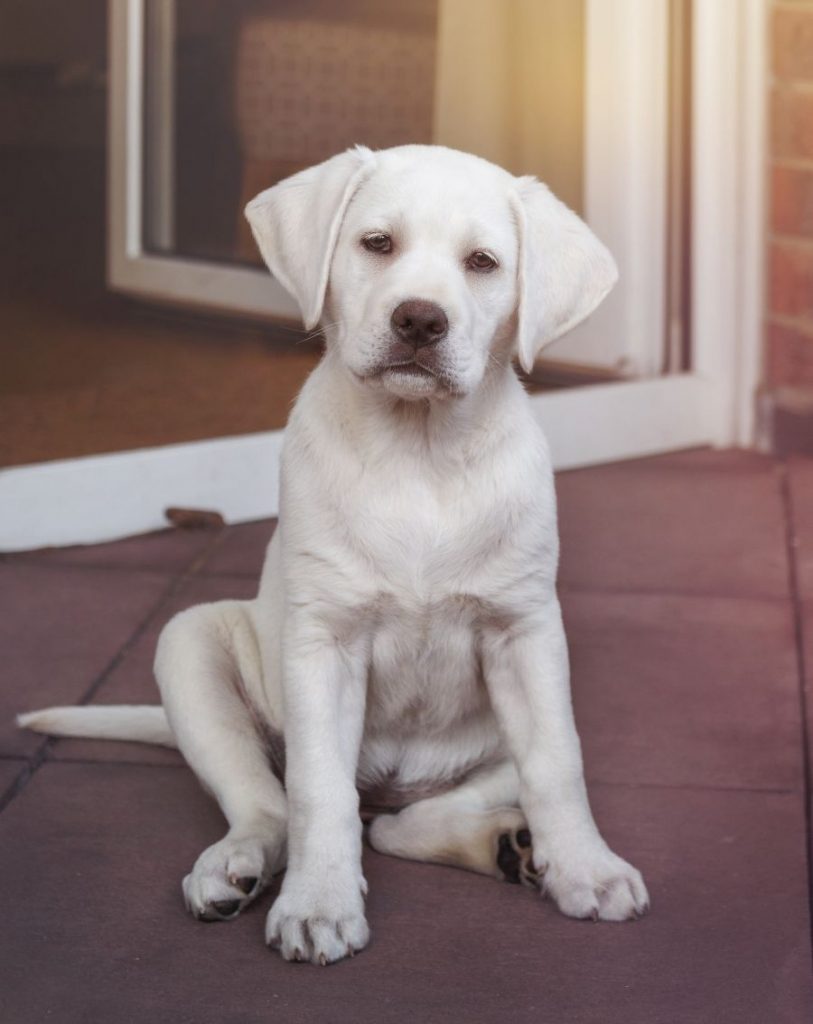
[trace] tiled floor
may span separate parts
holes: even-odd
[[[0,694],[0,886],[0,1020],[14,1022],[178,1024],[460,1022],[800,1024],[813,1020],[809,903],[806,755],[813,682],[813,462],[779,463],[751,454],[696,452],[564,474],[559,479],[562,546],[561,589],[572,658],[575,699],[595,813],[610,842],[644,871],[654,900],[650,917],[625,927],[571,922],[527,891],[454,870],[365,855],[373,942],[360,957],[326,970],[285,964],[262,944],[262,922],[273,892],[234,923],[202,926],[183,911],[178,883],[198,853],[223,830],[219,814],[174,752],[131,744],[44,740],[12,729],[13,712],[47,703],[153,701],[150,662],[158,629],[175,609],[203,600],[251,594],[272,524],[254,524],[211,533],[169,533],[86,549],[8,556],[0,562],[2,660]]]

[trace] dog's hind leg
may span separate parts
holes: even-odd
[[[286,801],[283,787],[270,766],[267,738],[257,713],[252,709],[249,694],[262,692],[262,669],[248,602],[226,601],[195,607],[176,616],[162,631],[156,655],[155,672],[170,725],[181,752],[205,788],[215,797],[230,826],[225,838],[204,851],[182,883],[187,908],[201,920],[229,920],[260,893],[272,875],[284,868],[286,856]]]
[[[512,763],[504,762],[499,765],[478,771],[455,789],[441,795],[418,801],[396,814],[381,814],[374,819],[369,830],[369,843],[379,852],[404,858],[457,866],[499,879],[539,887],[540,879],[532,864],[531,838],[524,815],[518,806],[519,779]]]

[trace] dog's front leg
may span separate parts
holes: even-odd
[[[320,625],[300,615],[288,618],[283,646],[285,701],[286,777],[289,813],[288,866],[280,894],[269,913],[265,937],[287,960],[306,960],[324,964],[349,956],[366,945],[370,934],[364,915],[365,882],[361,868],[361,826],[355,777],[365,708],[366,662],[362,642],[352,646],[342,645]]]
[[[572,712],[567,649],[558,600],[553,596],[510,631],[487,629],[483,639],[483,666],[490,697],[520,775],[520,802],[531,830],[535,866],[544,876],[544,890],[553,897],[562,912],[572,917],[614,920],[631,919],[648,908],[648,895],[639,872],[607,848],[592,818],[584,782],[581,751]]]

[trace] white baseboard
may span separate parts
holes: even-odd
[[[169,526],[163,511],[171,506],[220,511],[227,523],[246,521],[276,514],[279,500],[279,465],[282,431],[277,431],[8,468],[0,473],[0,550],[11,551],[42,547],[104,542]]]
[[[719,438],[718,424],[719,414],[712,383],[697,374],[681,373],[641,380],[615,382],[559,390],[532,396],[537,418],[548,440],[555,470],[564,470],[664,453],[669,451],[715,444]]]

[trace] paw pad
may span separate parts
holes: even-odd
[[[223,901],[216,901],[210,904],[221,918],[229,918],[238,912],[241,906],[241,900],[225,900]]]
[[[526,827],[513,832],[503,832],[498,836],[497,865],[505,880],[513,884],[522,884],[532,888],[538,888],[540,883],[540,875],[534,868],[532,860],[532,845],[530,832]]]
[[[259,877],[243,877],[232,880],[247,896],[252,895],[259,882]]]

